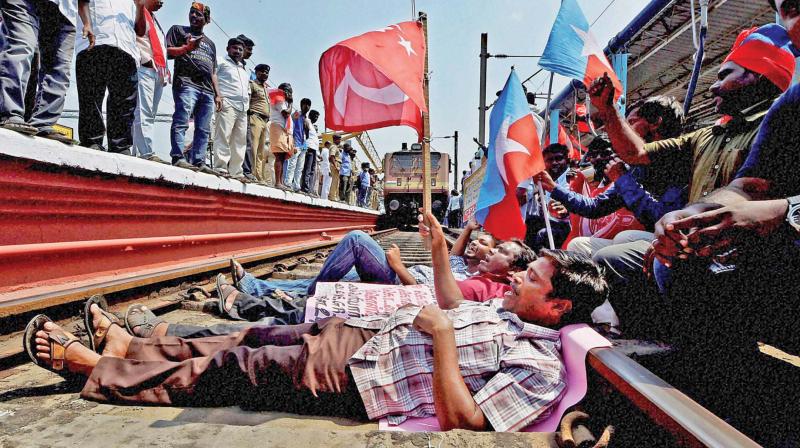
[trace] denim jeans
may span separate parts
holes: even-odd
[[[284,280],[260,280],[247,273],[240,283],[240,289],[247,294],[257,297],[270,296],[277,288],[296,298],[314,294],[317,282],[328,282],[360,280],[366,282],[382,284],[398,284],[398,279],[395,273],[389,266],[384,251],[376,241],[363,231],[353,231],[348,233],[329,255],[316,278],[310,279]]]
[[[301,180],[306,158],[306,147],[304,143],[302,146],[296,146],[297,150],[293,156],[287,161],[286,180],[286,185],[290,186],[294,190],[300,190],[301,186]]]
[[[143,157],[154,153],[153,146],[154,126],[163,90],[163,81],[156,69],[148,67],[140,66],[138,72],[139,85],[138,83],[139,102],[138,107],[135,112],[133,135],[134,139],[134,154]]]
[[[41,56],[41,64],[39,74],[39,86],[34,109],[29,124],[41,129],[47,129],[58,121],[63,110],[65,97],[69,86],[70,67],[73,58],[76,29],[60,12],[57,5],[53,2],[40,0],[3,0],[1,11],[7,34],[3,37],[5,44],[0,44],[0,119],[10,119],[17,122],[24,122],[25,105],[24,100],[33,58],[38,46]]]
[[[187,155],[188,162],[194,165],[205,164],[206,150],[209,140],[211,119],[213,115],[215,106],[213,93],[188,85],[183,85],[179,87],[173,87],[173,96],[175,107],[171,129],[171,157],[175,160],[183,156],[184,140],[190,117],[194,115],[194,133],[191,150]]]

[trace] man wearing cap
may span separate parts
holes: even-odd
[[[103,140],[107,137],[109,152],[131,155],[133,143],[133,130],[134,115],[138,102],[138,68],[140,55],[136,36],[144,36],[147,27],[144,12],[143,2],[123,2],[112,0],[93,0],[89,5],[90,24],[83,24],[83,17],[79,17],[80,27],[92,26],[95,39],[79,36],[76,41],[76,62],[75,67],[79,109],[79,138],[82,146],[105,151]],[[106,112],[105,123],[102,112],[104,101]]]
[[[274,174],[274,167],[271,165],[272,161],[266,158],[266,144],[268,136],[269,110],[267,81],[269,76],[270,66],[266,64],[258,64],[255,68],[256,79],[250,81],[250,103],[248,112],[249,118],[250,139],[252,152],[251,170],[257,180],[269,184],[273,184]]]
[[[167,54],[164,33],[154,14],[163,6],[163,2],[159,0],[146,0],[144,14],[147,26],[145,35],[136,38],[139,51],[140,66],[138,70],[138,106],[135,112],[133,132],[134,144],[134,154],[145,159],[158,162],[165,162],[155,154],[153,147],[153,138],[155,122],[164,86],[168,85],[170,74],[166,61]]]
[[[228,41],[226,57],[219,61],[217,73],[219,92],[223,99],[222,105],[217,111],[214,146],[215,150],[214,167],[220,173],[240,180],[244,179],[242,167],[246,150],[247,128],[247,112],[250,101],[250,86],[249,73],[242,62],[242,56],[244,52],[244,43],[237,38],[232,38]]]
[[[175,106],[171,128],[171,161],[173,165],[212,174],[216,173],[205,163],[210,131],[210,125],[214,110],[222,108],[222,101],[217,84],[217,60],[215,43],[202,32],[204,28],[211,20],[209,7],[199,2],[192,2],[189,14],[189,26],[174,25],[168,32],[166,40],[168,58],[175,60],[174,68],[175,72],[172,89]],[[185,157],[183,152],[185,136],[190,117],[194,117],[194,134],[190,150]]]
[[[257,177],[253,175],[253,149],[252,134],[249,120],[248,118],[248,123],[246,143],[246,151],[243,166],[243,172],[244,176],[247,181],[256,182],[260,180]],[[255,45],[254,41],[243,34],[239,34],[236,38],[243,42],[244,46],[244,51],[242,59],[242,63],[247,69],[247,64],[253,53],[253,49]],[[254,81],[257,79],[255,69],[249,69],[249,80]],[[250,115],[248,111],[248,116]]]

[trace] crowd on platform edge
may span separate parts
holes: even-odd
[[[570,167],[568,148],[558,142],[544,147],[545,171],[531,180],[541,182],[549,201],[547,210],[540,210],[533,181],[519,186],[518,197],[528,230],[525,240],[498,241],[485,232],[470,240],[480,226],[471,220],[448,255],[439,224],[431,214],[419,229],[432,237],[433,268],[404,266],[397,247],[385,251],[363,232],[352,232],[338,245],[314,280],[258,280],[232,260],[230,281],[218,277],[220,312],[232,319],[251,322],[209,327],[196,327],[167,323],[139,304],[128,310],[124,322],[104,311],[100,300],[87,303],[87,330],[96,337],[89,348],[65,351],[75,340],[45,318],[33,319],[26,335],[32,359],[45,367],[82,374],[88,378],[82,393],[88,399],[124,403],[216,405],[235,403],[376,419],[386,417],[397,424],[410,417],[436,416],[442,428],[519,430],[547,414],[561,396],[565,383],[556,329],[570,322],[590,322],[607,327],[607,334],[667,340],[678,351],[668,367],[682,372],[670,381],[704,405],[764,440],[780,443],[797,436],[795,402],[797,373],[761,356],[757,342],[767,341],[796,354],[800,344],[794,322],[800,307],[794,289],[800,274],[795,267],[800,256],[800,126],[800,85],[792,84],[800,38],[800,1],[767,0],[785,25],[770,24],[743,30],[718,68],[717,80],[710,89],[720,118],[713,125],[684,133],[684,108],[672,98],[652,97],[630,106],[624,116],[614,102],[614,87],[606,75],[588,86],[595,124],[608,134],[590,142],[586,156],[593,168],[583,173]],[[315,292],[317,282],[355,280],[399,286],[426,284],[433,289],[438,305],[405,307],[390,315],[346,320],[336,318],[304,325],[304,299]],[[270,142],[288,147],[293,137],[284,129]],[[204,9],[194,4],[191,11],[197,23]],[[548,250],[550,234],[562,250]],[[283,105],[276,117],[290,118]],[[282,87],[286,102],[292,92]]]
[[[187,25],[174,25],[165,32],[154,14],[163,6],[163,0],[55,0],[47,1],[5,0],[0,23],[0,127],[70,144],[74,141],[54,128],[64,109],[72,59],[74,54],[79,107],[78,136],[80,146],[122,154],[251,183],[256,183],[378,210],[382,194],[382,178],[368,162],[357,164],[356,149],[336,135],[332,141],[323,143],[316,123],[321,113],[311,109],[311,99],[301,98],[299,110],[294,104],[291,84],[283,83],[273,90],[268,84],[270,65],[262,63],[247,67],[255,42],[243,34],[228,40],[224,55],[218,55],[215,43],[202,31],[211,21],[211,8],[199,2],[191,3]],[[161,160],[154,151],[154,129],[164,89],[171,84],[175,106],[170,131],[170,161]],[[168,68],[168,60],[174,60],[174,73]],[[104,100],[106,104],[105,119],[102,112]]]

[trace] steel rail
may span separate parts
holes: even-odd
[[[649,417],[656,424],[670,432],[680,445],[695,447],[756,447],[760,446],[723,420],[627,356],[612,348],[592,349],[587,356],[589,366]]]
[[[302,235],[368,229],[375,228],[373,225],[354,226],[293,230],[226,233],[191,235],[181,235],[162,237],[125,238],[119,239],[42,243],[0,246],[0,258],[23,256],[58,255],[91,250],[132,249],[146,247],[230,241],[246,239],[266,238],[282,236]]]

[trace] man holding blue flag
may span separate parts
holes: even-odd
[[[499,239],[524,238],[526,231],[526,227],[521,215],[516,195],[516,187],[523,181],[545,169],[539,139],[539,131],[531,114],[522,85],[513,69],[504,88],[492,111],[490,118],[490,136],[486,174],[481,187],[477,205],[476,218],[486,229]]]

